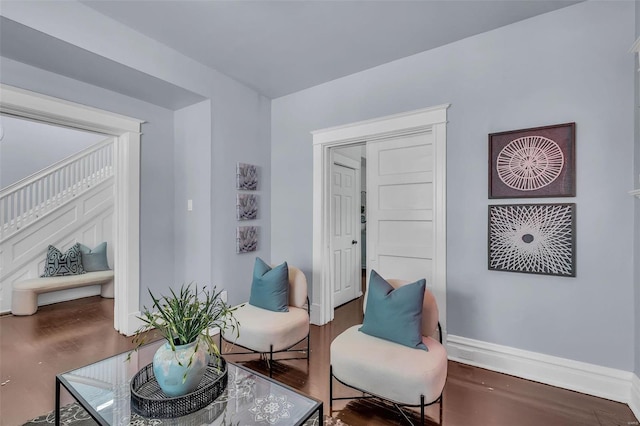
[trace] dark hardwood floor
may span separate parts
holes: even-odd
[[[41,307],[36,315],[24,317],[2,316],[0,322],[0,424],[8,426],[19,425],[54,408],[55,375],[130,349],[132,340],[113,331],[113,301],[96,296],[79,300]],[[427,414],[430,425],[439,424],[446,426],[575,426],[595,425],[602,426],[622,426],[637,425],[638,421],[626,405],[449,361],[449,370],[442,408],[439,404],[428,407]],[[274,363],[274,378],[318,399],[323,400],[328,414],[329,382],[329,346],[333,338],[348,327],[361,321],[362,313],[361,301],[357,300],[338,308],[334,322],[321,327],[311,326],[311,356],[308,366],[305,360],[282,361]],[[398,425],[405,424],[399,414],[387,405],[368,400],[342,403],[334,407],[333,416],[348,425]],[[260,372],[267,373],[266,365],[253,356],[233,356],[230,360],[241,361]],[[334,390],[338,396],[353,395],[353,391],[334,383]]]

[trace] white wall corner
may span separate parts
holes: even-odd
[[[637,377],[630,372],[539,353],[514,348],[485,342],[453,335],[449,335],[447,341],[447,349],[450,360],[483,368],[591,395],[630,404],[630,389],[632,381],[632,375],[637,381]],[[634,413],[638,416],[637,410],[640,406],[640,383],[636,381],[635,386],[635,399],[636,409]]]
[[[631,381],[631,386],[629,402],[629,406],[636,418],[636,419],[640,421],[640,379],[637,374],[633,374]]]

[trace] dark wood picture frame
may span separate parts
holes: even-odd
[[[575,197],[576,193],[575,143],[576,129],[576,122],[488,134],[489,150],[489,199],[513,198]]]
[[[488,269],[491,270],[572,277],[576,277],[576,203],[557,203],[553,204],[534,204],[488,205]]]

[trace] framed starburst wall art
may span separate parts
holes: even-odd
[[[489,198],[530,198],[553,197],[572,197],[576,195],[575,174],[575,122],[556,125],[489,134]]]
[[[489,205],[489,229],[488,266],[490,270],[552,275],[576,277],[575,258],[576,236],[575,227],[576,203],[560,204]]]

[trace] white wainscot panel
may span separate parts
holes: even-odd
[[[89,286],[72,289],[64,290],[48,293],[38,295],[38,306],[41,306],[81,298],[99,295],[101,291],[101,287],[99,284],[95,286]]]
[[[13,274],[9,276],[3,276],[3,278],[0,282],[0,285],[2,289],[2,299],[0,307],[1,312],[5,312],[10,311],[11,307],[11,296],[12,286],[14,282],[21,280],[30,278],[36,276],[35,267],[31,267],[30,269],[25,269],[19,270]]]
[[[111,268],[114,264],[114,249],[113,240],[114,242],[113,233],[113,227],[114,213],[113,209],[109,209],[106,214],[102,218],[101,222],[102,228],[102,237],[97,240],[97,244],[103,241],[107,241],[107,253],[108,263]]]
[[[93,223],[83,229],[82,233],[82,237],[80,241],[83,244],[90,247],[92,250],[96,246],[98,238],[98,234],[99,228],[97,223]]]
[[[83,206],[85,216],[86,215],[93,213],[96,209],[100,209],[104,210],[104,205],[111,205],[113,202],[113,186],[109,185],[105,187],[100,185],[95,193],[91,193],[84,201]]]
[[[103,241],[107,241],[109,266],[113,266],[113,181],[109,181],[96,186],[91,191],[77,197],[12,236],[3,242],[0,257],[2,265],[2,274],[0,274],[0,312],[9,312],[11,307],[11,295],[13,283],[21,280],[38,277],[43,273],[47,248],[50,243],[63,252],[78,241],[92,248]],[[98,285],[43,294],[38,297],[38,304],[43,305],[100,294],[101,287]]]
[[[23,261],[25,257],[32,257],[35,251],[42,251],[43,244],[45,251],[48,244],[53,244],[51,239],[62,234],[62,235],[75,225],[78,219],[78,210],[76,205],[66,206],[60,213],[46,217],[37,222],[32,226],[17,234],[10,238],[7,242],[11,247],[12,253],[11,261],[14,266],[18,266]],[[43,240],[43,236],[48,237]]]

